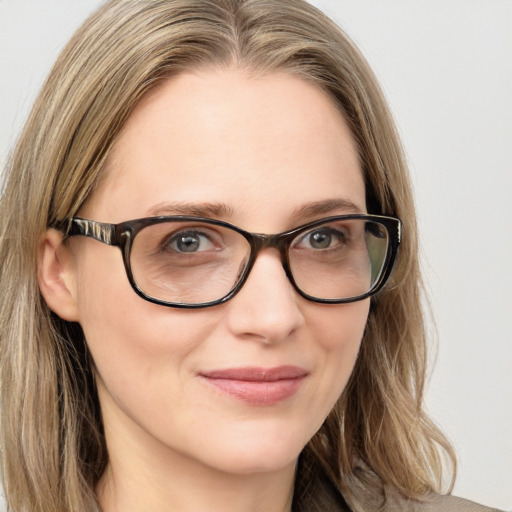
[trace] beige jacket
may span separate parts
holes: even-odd
[[[393,488],[382,483],[380,479],[370,470],[360,465],[355,472],[357,477],[347,484],[347,489],[344,493],[326,478],[318,478],[315,482],[311,482],[304,491],[303,500],[294,504],[293,512],[448,512],[501,512],[496,509],[491,508],[460,498],[449,495],[432,494],[419,501],[406,498]]]

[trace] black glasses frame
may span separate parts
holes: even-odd
[[[402,234],[402,225],[400,220],[393,217],[365,214],[352,214],[323,218],[278,234],[250,233],[224,221],[194,216],[160,216],[143,218],[112,224],[74,217],[56,226],[65,232],[66,238],[76,236],[85,236],[106,244],[120,248],[127,276],[134,291],[145,300],[162,306],[194,309],[214,306],[228,301],[238,293],[246,281],[258,254],[263,248],[276,248],[280,253],[282,265],[288,279],[299,295],[312,302],[328,304],[339,304],[360,301],[376,293],[383,287],[390,275],[398,252]],[[251,250],[249,259],[242,274],[234,287],[229,293],[217,300],[204,303],[190,304],[169,302],[157,299],[143,292],[138,286],[133,277],[130,258],[133,240],[139,231],[150,225],[168,222],[184,222],[199,222],[230,229],[242,235],[249,243]],[[302,233],[327,222],[351,219],[360,219],[376,222],[386,227],[389,237],[389,248],[380,277],[368,292],[358,296],[345,299],[321,299],[307,294],[298,287],[290,270],[288,250],[293,240]]]

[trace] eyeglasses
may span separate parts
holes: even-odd
[[[279,251],[283,268],[291,284],[302,297],[313,302],[335,304],[352,302],[364,299],[380,290],[390,275],[401,239],[401,222],[397,218],[363,214],[355,214],[324,218],[275,235],[250,233],[223,221],[191,216],[164,216],[138,219],[115,224],[103,223],[76,217],[67,221],[67,236],[85,236],[109,245],[120,247],[129,282],[136,293],[146,300],[165,306],[183,308],[203,308],[226,302],[239,291],[247,279],[259,251],[272,247]]]

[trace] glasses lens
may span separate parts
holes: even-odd
[[[355,298],[365,294],[373,289],[378,283],[385,269],[389,247],[389,234],[385,226],[378,222],[361,219],[346,219],[327,222],[300,234],[291,244],[289,250],[289,265],[296,285],[306,294],[314,298],[328,300],[335,300]]]
[[[189,221],[183,222],[168,221],[148,226],[139,231],[133,241],[130,262],[133,278],[139,289],[147,295],[158,300],[179,304],[200,304],[218,300],[227,295],[237,284],[250,256],[250,245],[244,237],[234,230],[213,224]]]

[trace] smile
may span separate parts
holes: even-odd
[[[297,393],[304,380],[308,376],[308,372],[302,368],[294,366],[282,366],[268,369],[251,367],[209,371],[200,373],[200,377],[218,390],[235,398],[251,405],[262,406],[267,406],[276,404],[290,398]]]

